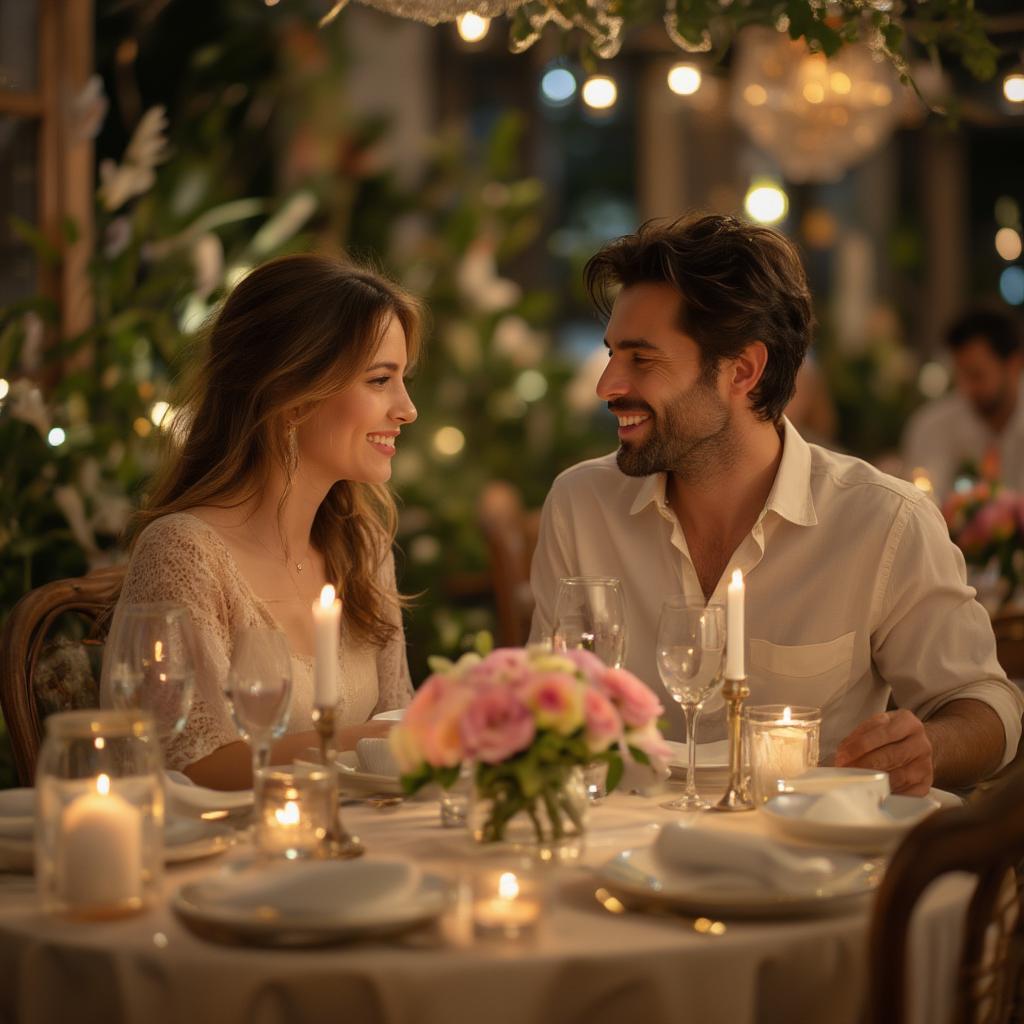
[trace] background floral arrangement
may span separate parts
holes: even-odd
[[[953,540],[961,549],[968,564],[981,567],[995,565],[1003,582],[1002,605],[1014,596],[1024,574],[1024,496],[989,480],[981,480],[968,489],[954,492],[943,505],[943,512]]]
[[[411,794],[432,781],[450,787],[464,763],[472,763],[477,795],[490,803],[490,813],[483,827],[483,841],[502,841],[509,821],[522,811],[530,817],[539,841],[560,839],[567,829],[582,827],[562,792],[571,769],[598,761],[608,764],[607,790],[616,788],[628,760],[662,769],[670,753],[656,723],[664,710],[656,696],[636,677],[623,669],[609,668],[587,651],[561,653],[505,648],[486,655],[466,654],[455,663],[443,661],[417,692],[402,722],[390,732],[391,747],[402,773],[403,788]]]

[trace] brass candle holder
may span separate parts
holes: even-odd
[[[729,749],[729,779],[726,791],[721,799],[712,809],[718,811],[749,811],[754,809],[755,805],[746,784],[743,759],[742,728],[742,705],[750,693],[745,676],[737,679],[727,679],[724,683],[722,692],[727,704],[727,722]]]
[[[350,859],[363,855],[365,849],[359,837],[348,832],[341,821],[338,774],[334,759],[335,711],[334,706],[315,706],[312,714],[313,722],[320,741],[320,752],[321,762],[329,772],[333,781],[329,799],[331,800],[330,829],[323,841],[320,855],[325,858]]]

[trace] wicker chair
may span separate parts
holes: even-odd
[[[124,578],[124,566],[96,571],[86,576],[51,582],[29,592],[14,606],[0,634],[0,702],[11,743],[18,779],[24,785],[32,786],[45,714],[56,710],[94,705],[98,698],[98,654]]]
[[[519,490],[505,481],[493,481],[484,488],[478,503],[478,517],[489,551],[491,581],[497,613],[497,639],[500,646],[516,646],[525,643],[528,638],[533,610],[533,600],[529,581],[530,565],[537,540],[540,517],[539,510],[525,510]]]
[[[964,871],[977,876],[978,884],[965,915],[954,1024],[995,1024],[1021,1020],[1024,955],[1024,923],[1021,896],[1021,866],[1024,861],[1024,767],[1020,766],[964,807],[937,812],[915,827],[894,854],[876,899],[869,938],[870,990],[866,1021],[872,1024],[901,1024],[908,1019],[906,966],[909,925],[916,903],[932,881],[951,872]]]

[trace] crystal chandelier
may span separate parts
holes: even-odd
[[[773,156],[789,181],[836,181],[849,168],[880,146],[893,131],[899,114],[896,98],[901,87],[891,64],[864,44],[846,44],[832,59],[813,52],[771,29],[749,27],[738,38],[732,81],[732,106],[734,115],[756,144]]]

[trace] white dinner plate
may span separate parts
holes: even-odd
[[[440,916],[449,898],[450,882],[430,873],[417,878],[415,885],[390,897],[385,893],[363,900],[348,884],[332,885],[330,880],[318,876],[305,892],[289,893],[279,898],[259,893],[258,874],[262,869],[257,865],[228,866],[224,873],[183,885],[172,895],[171,906],[187,925],[207,937],[280,947],[319,945],[343,940],[395,934],[429,922]],[[371,861],[320,862],[316,867],[337,870],[340,882],[347,871],[357,877],[356,889],[363,889],[362,869],[374,870],[382,865]],[[246,872],[258,883],[249,897],[235,895],[226,900],[223,881],[231,873]],[[283,865],[301,871],[304,864]]]
[[[404,718],[405,712],[405,708],[398,708],[379,713],[373,716],[372,720],[377,721],[400,721]]]
[[[882,802],[880,819],[867,822],[837,822],[812,820],[805,817],[807,811],[819,798],[816,794],[784,793],[773,797],[764,804],[762,811],[774,830],[786,838],[833,849],[878,853],[892,849],[912,827],[939,808],[942,804],[930,797],[891,795]]]
[[[666,866],[657,856],[653,845],[622,851],[598,869],[599,882],[613,893],[638,902],[641,908],[646,904],[701,916],[728,916],[750,918],[768,918],[794,916],[813,916],[846,912],[858,908],[875,889],[881,880],[882,868],[879,862],[848,854],[830,853],[826,855],[836,869],[825,882],[811,890],[787,891],[769,887],[754,880],[738,880],[735,875],[720,875]]]
[[[707,743],[698,743],[696,751],[697,776],[704,776],[714,774],[727,774],[729,766],[728,740],[720,740]],[[673,741],[665,741],[671,750],[669,765],[672,779],[685,779],[688,763],[687,743]]]

